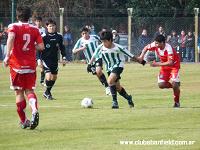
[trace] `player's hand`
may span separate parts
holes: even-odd
[[[65,66],[67,62],[66,58],[64,56],[62,60],[62,65]]]
[[[89,64],[87,66],[87,70],[88,74],[90,72],[92,72],[92,68],[91,70],[92,66],[93,65]]]
[[[3,61],[4,66],[7,67],[9,64],[9,58],[10,57],[6,56]]]
[[[151,61],[153,62],[150,62],[150,66],[152,67],[156,67],[160,66],[160,63],[155,61]]]

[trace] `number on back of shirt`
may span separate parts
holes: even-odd
[[[23,39],[25,42],[25,43],[22,49],[24,51],[28,51],[29,50],[28,46],[30,42],[30,34],[23,34]]]

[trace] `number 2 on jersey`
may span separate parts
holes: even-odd
[[[30,34],[23,34],[23,39],[25,42],[25,43],[22,49],[24,51],[28,51],[29,50],[28,46],[30,42]]]

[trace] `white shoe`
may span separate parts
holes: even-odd
[[[106,94],[107,95],[111,95],[110,88],[111,87],[107,87],[105,88]]]

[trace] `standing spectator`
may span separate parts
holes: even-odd
[[[4,31],[0,34],[1,42],[2,58],[2,60],[5,58],[6,52],[7,47],[6,46],[8,35],[7,30],[9,29],[6,27],[4,27]]]
[[[186,36],[186,43],[185,41],[186,49],[186,60],[189,62],[194,62],[194,58],[195,54],[194,54],[195,52],[194,45],[195,47],[194,43],[195,45],[195,40],[194,36],[190,30]]]
[[[185,46],[186,39],[186,35],[184,30],[182,30],[181,33],[181,35],[180,35],[178,40],[179,44],[179,53],[181,60],[181,61],[185,61],[186,55],[185,57],[186,53],[186,44]]]
[[[18,7],[16,12],[17,18],[19,22],[17,23],[10,24],[8,27],[7,51],[6,56],[4,60],[5,67],[9,65],[10,69],[11,84],[10,88],[15,90],[17,110],[19,117],[21,121],[20,124],[23,129],[30,127],[30,129],[34,129],[38,126],[39,122],[39,114],[37,104],[38,101],[35,93],[33,89],[35,88],[36,80],[36,46],[38,50],[44,50],[44,45],[41,36],[38,29],[34,26],[28,23],[28,21],[31,16],[31,11],[29,7],[25,6]],[[26,101],[25,96],[27,97],[30,106],[32,110],[32,117],[31,122],[27,119],[25,111],[26,107]]]
[[[116,30],[112,30],[113,38],[113,42],[119,44],[120,38],[120,37]]]
[[[179,44],[178,41],[178,37],[176,31],[173,30],[171,33],[171,34],[167,41],[177,52],[178,54],[179,52],[177,50]]]
[[[157,37],[159,35],[163,35],[166,39],[167,37],[167,36],[165,32],[163,27],[161,26],[160,25],[157,32],[155,32],[154,36],[154,40],[156,36]]]
[[[58,69],[58,51],[61,51],[63,65],[67,64],[66,63],[66,59],[65,48],[63,44],[63,39],[62,35],[57,32],[56,29],[56,23],[54,20],[50,19],[46,22],[46,26],[47,30],[46,34],[43,38],[44,43],[45,47],[44,51],[42,51],[41,55],[41,59],[43,63],[45,75],[46,81],[45,79],[46,89],[43,95],[47,100],[51,100],[55,99],[52,97],[51,91],[57,79]]]
[[[39,57],[40,53],[41,52],[37,51],[37,61],[38,65],[41,69],[40,83],[41,85],[45,85],[44,81],[45,77],[44,69],[43,68],[42,61],[40,59],[40,55]],[[37,28],[38,28],[41,35],[42,36],[44,36],[46,31],[45,30],[45,29],[42,25],[42,17],[39,16],[35,18],[35,24]]]
[[[150,38],[147,33],[147,30],[145,29],[144,28],[140,36],[139,37],[138,41],[139,43],[139,48],[142,50],[146,45],[150,43]]]
[[[66,56],[66,60],[70,62],[72,61],[72,56],[73,42],[73,37],[69,26],[66,25],[64,28],[65,30],[64,37],[63,35],[63,40],[65,48]]]

